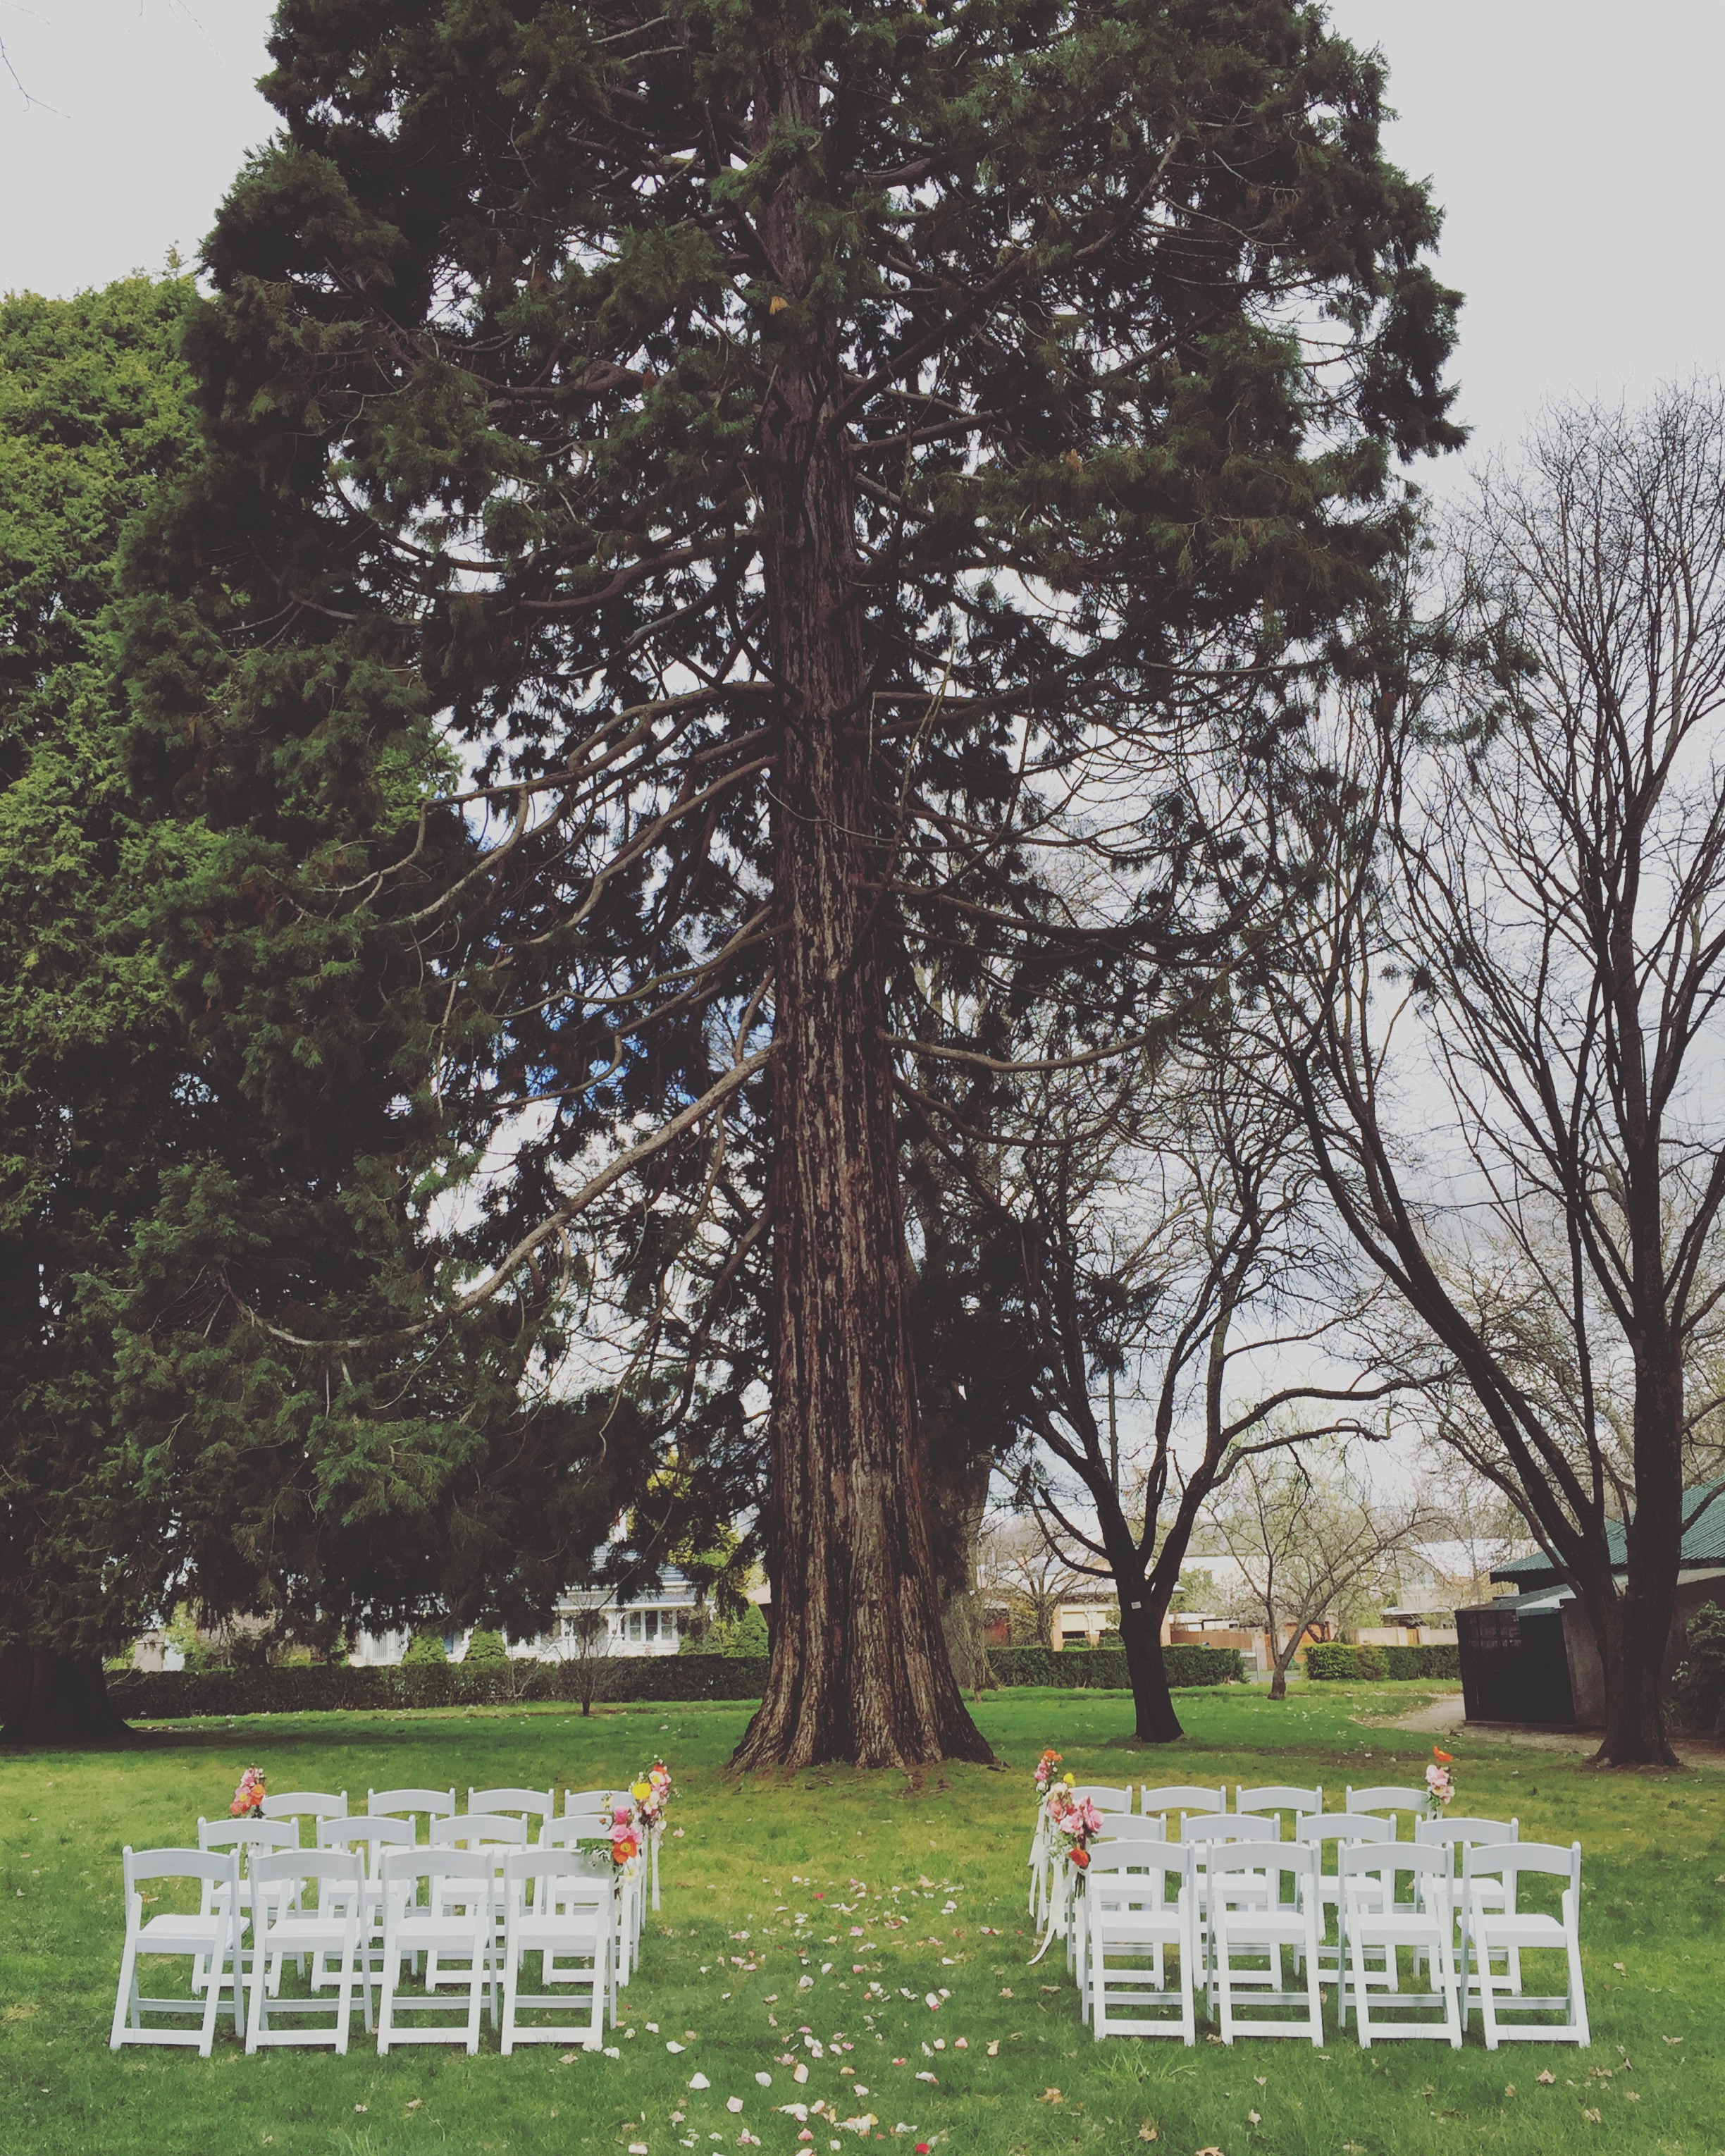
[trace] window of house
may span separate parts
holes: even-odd
[[[639,1611],[629,1612],[629,1635],[631,1640],[639,1640],[642,1636],[642,1614]]]
[[[644,1636],[647,1640],[655,1640],[658,1638],[659,1613],[655,1610],[649,1610],[644,1614]]]

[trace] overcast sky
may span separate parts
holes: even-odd
[[[1459,366],[1463,413],[1483,447],[1513,439],[1539,401],[1554,393],[1638,394],[1661,377],[1718,367],[1725,356],[1725,280],[1719,275],[1720,135],[1715,105],[1725,69],[1725,6],[1706,0],[1333,0],[1333,19],[1359,43],[1380,46],[1390,64],[1394,153],[1414,173],[1431,177],[1448,218],[1442,271],[1467,295]],[[264,65],[270,0],[0,0],[0,37],[23,89],[0,79],[0,287],[62,294],[162,261],[172,247],[193,253],[240,159],[269,133],[272,116],[251,85]]]

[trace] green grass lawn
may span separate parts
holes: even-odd
[[[1519,1818],[1524,1839],[1581,1840],[1591,2049],[1529,2045],[1485,2052],[1476,2019],[1461,2053],[1435,2043],[1301,2045],[1091,2039],[1055,1952],[1037,1969],[1024,1902],[1033,1760],[1050,1743],[1084,1779],[1320,1782],[1337,1807],[1345,1784],[1419,1779],[1430,1740],[1384,1726],[1435,1686],[1305,1687],[1281,1705],[1244,1688],[1181,1696],[1189,1738],[1166,1753],[1134,1748],[1123,1695],[1024,1691],[998,1694],[978,1710],[1005,1771],[954,1767],[917,1779],[827,1768],[774,1782],[727,1780],[722,1768],[748,1712],[743,1707],[627,1707],[582,1718],[561,1707],[188,1723],[151,1732],[126,1754],[0,1754],[0,2155],[222,2156],[256,2149],[367,2156],[646,2148],[658,2156],[714,2156],[753,2133],[766,2156],[830,2156],[824,2119],[811,2144],[776,2105],[824,2097],[845,2118],[868,2111],[951,2156],[1158,2143],[1175,2156],[1417,2156],[1422,2150],[1533,2155],[1610,2143],[1667,2156],[1725,2150],[1721,1943],[1725,1887],[1725,1775],[1601,1776],[1577,1758],[1502,1742],[1457,1740],[1458,1811]],[[617,2060],[537,2047],[503,2060],[489,2030],[479,2057],[432,2048],[377,2057],[357,2030],[351,2056],[291,2051],[248,2058],[228,2034],[207,2063],[191,2052],[105,2048],[121,1939],[121,1846],[195,1843],[197,1818],[223,1812],[240,1768],[255,1760],[277,1788],[347,1788],[357,1810],[369,1785],[603,1784],[630,1776],[660,1751],[678,1779],[660,1917],[649,1917],[643,1966],[624,1996]],[[824,2049],[800,2088],[780,2061],[808,2027]]]

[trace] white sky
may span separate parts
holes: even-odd
[[[1725,282],[1717,272],[1722,167],[1716,102],[1725,69],[1725,8],[1710,0],[1332,0],[1334,21],[1358,43],[1381,45],[1390,63],[1394,153],[1411,172],[1432,177],[1448,218],[1442,271],[1468,295],[1459,365],[1464,413],[1482,448],[1512,440],[1542,398],[1567,392],[1639,394],[1659,378],[1725,363]],[[270,0],[0,0],[0,39],[33,104],[0,76],[0,288],[66,293],[194,250],[244,152],[268,136],[272,116],[251,85],[264,65]]]

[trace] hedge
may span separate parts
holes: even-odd
[[[1076,1689],[1131,1689],[1125,1651],[1107,1650],[1055,1652],[1045,1646],[990,1649],[988,1659],[997,1681],[1003,1686],[1035,1685]],[[1239,1680],[1241,1674],[1240,1650],[1191,1645],[1171,1645],[1163,1648],[1163,1656],[1168,1683],[1173,1687],[1210,1686]]]
[[[109,1697],[122,1717],[149,1719],[333,1711],[366,1711],[577,1698],[576,1673],[568,1665],[521,1660],[506,1664],[290,1667],[192,1672],[130,1672],[109,1679]],[[605,1701],[747,1700],[762,1697],[768,1669],[767,1659],[715,1656],[608,1657],[599,1666],[595,1697]]]
[[[371,1711],[577,1698],[575,1673],[568,1665],[521,1660],[501,1666],[495,1663],[377,1666],[326,1666],[168,1672],[127,1672],[109,1678],[109,1697],[122,1717],[149,1720],[335,1711]],[[768,1665],[765,1657],[680,1654],[675,1656],[609,1657],[600,1663],[595,1698],[608,1702],[759,1699],[764,1690]],[[1037,1685],[1067,1688],[1130,1689],[1126,1656],[1112,1650],[1055,1654],[1045,1647],[993,1650],[988,1659],[1002,1686]],[[1174,1645],[1163,1650],[1168,1682],[1176,1687],[1219,1685],[1240,1677],[1238,1650]]]
[[[1460,1679],[1461,1674],[1459,1647],[1455,1643],[1408,1646],[1358,1645],[1315,1643],[1306,1650],[1305,1666],[1307,1677],[1318,1680]]]

